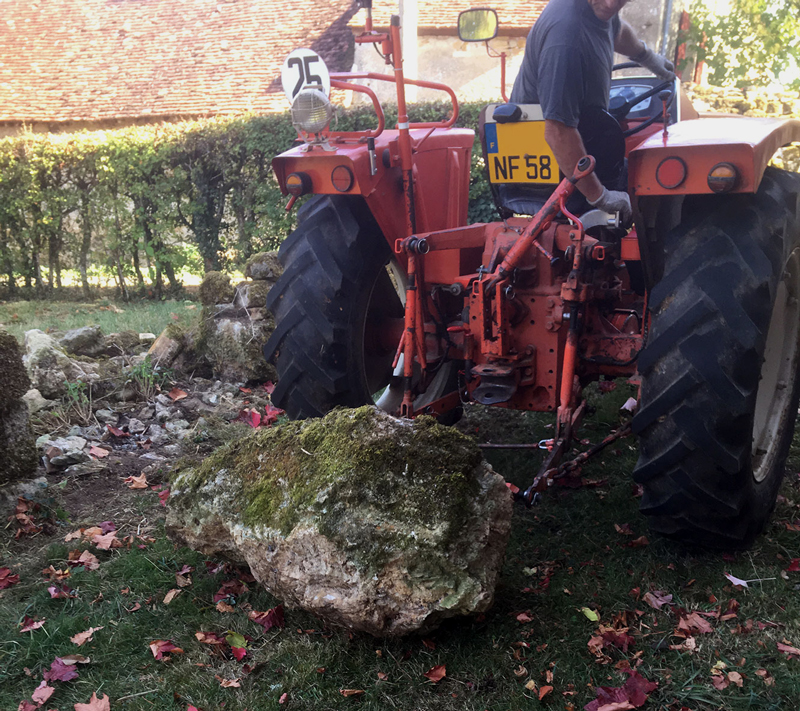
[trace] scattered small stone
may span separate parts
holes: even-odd
[[[139,457],[139,459],[160,462],[166,461],[167,458],[163,456],[153,452],[147,452]]]
[[[157,425],[151,425],[148,429],[146,433],[147,438],[151,441],[152,445],[157,446],[169,442],[170,440],[169,436],[163,428]]]
[[[146,429],[146,425],[140,420],[135,418],[130,418],[128,425],[128,432],[132,434],[139,434],[143,433]]]
[[[204,403],[210,406],[217,406],[219,402],[219,397],[218,393],[214,392],[207,392],[202,394],[201,399]]]
[[[190,427],[190,423],[187,421],[182,419],[178,419],[165,422],[165,429],[169,432],[181,436],[185,436],[186,432]]]
[[[176,457],[181,455],[182,451],[182,447],[177,444],[170,444],[162,447],[162,452],[167,456],[172,457]]]
[[[98,460],[92,460],[85,462],[71,465],[64,470],[64,474],[68,476],[81,477],[99,473],[107,470],[108,466],[104,461]]]
[[[156,341],[156,335],[152,333],[139,333],[139,341],[144,343]]]
[[[44,398],[38,389],[33,388],[29,390],[23,395],[23,399],[27,404],[29,413],[34,414],[38,412],[52,408],[56,403],[55,401]]]
[[[100,409],[95,412],[95,418],[102,424],[116,424],[118,417],[116,413],[108,409]]]
[[[138,419],[145,421],[155,418],[155,408],[148,406],[141,409],[138,414]]]

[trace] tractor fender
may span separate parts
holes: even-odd
[[[730,163],[736,170],[737,175],[733,188],[725,192],[748,193],[757,192],[766,167],[777,150],[786,145],[800,140],[800,120],[794,119],[715,117],[682,121],[668,127],[666,135],[662,132],[653,134],[629,153],[629,187],[631,194],[639,197],[714,194],[708,183],[708,175],[712,168],[720,163]]]

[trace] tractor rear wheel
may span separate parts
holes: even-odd
[[[276,328],[264,349],[264,357],[275,362],[279,378],[271,399],[293,419],[322,416],[337,406],[354,407],[374,402],[393,381],[392,364],[403,327],[402,274],[389,272],[390,249],[377,224],[361,198],[342,196],[315,196],[305,203],[298,214],[298,227],[283,243],[278,254],[285,271],[268,295],[267,306],[275,316]],[[423,397],[428,401],[454,389],[456,362],[446,362]]]
[[[686,198],[683,222],[667,236],[665,274],[650,294],[651,336],[638,364],[643,379],[640,408],[632,424],[639,437],[640,455],[633,477],[643,488],[641,509],[657,532],[689,544],[721,548],[741,548],[750,545],[766,523],[774,507],[794,429],[800,394],[798,371],[800,349],[800,176],[768,167],[757,194]]]

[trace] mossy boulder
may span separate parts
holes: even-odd
[[[283,274],[283,267],[279,260],[277,251],[271,251],[269,252],[262,252],[252,255],[245,265],[244,273],[246,277],[256,280],[267,280],[273,283]]]
[[[37,464],[37,454],[29,420],[28,405],[22,398],[29,389],[30,381],[23,363],[19,345],[14,337],[4,331],[0,331],[0,372],[3,376],[3,387],[0,391],[0,485],[34,475]]]
[[[209,271],[205,276],[199,287],[199,295],[201,303],[205,306],[212,306],[216,304],[232,303],[234,295],[234,288],[231,283],[230,276],[221,272]]]
[[[227,314],[222,312],[216,316],[208,314],[204,311],[196,348],[197,356],[206,362],[210,367],[214,377],[231,382],[263,382],[277,379],[276,369],[263,358],[262,347],[275,327],[273,316],[268,312],[259,310],[258,318],[252,317],[244,310],[241,316],[238,311]]]
[[[431,630],[445,619],[484,611],[491,605],[510,530],[511,499],[503,479],[492,471],[471,439],[424,416],[412,422],[397,419],[369,405],[355,410],[337,409],[322,419],[288,423],[257,432],[224,446],[199,465],[179,470],[173,477],[167,517],[168,534],[207,555],[221,555],[248,565],[257,580],[288,605],[311,611],[330,623],[380,636],[395,636]]]
[[[23,361],[32,384],[46,398],[54,399],[63,396],[67,390],[67,382],[81,381],[91,385],[99,380],[97,363],[85,362],[70,358],[53,338],[40,330],[30,330],[25,333],[25,353]]]

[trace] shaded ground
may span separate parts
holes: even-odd
[[[180,381],[176,385],[188,395],[174,402],[175,417],[190,423],[184,438],[144,449],[142,437],[108,437],[99,444],[110,449],[105,472],[76,477],[59,472],[43,475],[49,484],[32,495],[42,506],[33,519],[43,530],[16,539],[13,520],[0,534],[0,560],[20,581],[0,592],[0,709],[14,709],[33,694],[55,657],[79,653],[92,660],[77,666],[77,679],[52,683],[55,693],[42,708],[65,710],[107,693],[113,709],[338,709],[342,708],[500,711],[543,708],[577,710],[595,699],[598,685],[622,689],[631,669],[659,686],[648,693],[643,708],[668,711],[726,709],[794,709],[800,688],[800,659],[778,646],[800,647],[800,493],[796,447],[773,522],[751,551],[735,555],[684,551],[649,535],[630,476],[636,456],[635,439],[622,439],[585,467],[583,485],[553,487],[536,508],[516,508],[511,544],[494,607],[479,618],[450,622],[429,637],[382,641],[327,628],[306,613],[286,610],[286,626],[265,630],[247,616],[279,605],[243,572],[173,544],[163,536],[161,500],[167,467],[179,456],[202,457],[225,439],[249,432],[249,425],[229,421],[241,410],[255,405],[263,411],[267,394],[218,385],[218,405],[204,405],[216,389],[212,381]],[[553,433],[549,417],[469,406],[460,427],[481,442],[538,441]],[[591,395],[596,409],[581,434],[595,443],[620,422],[618,408],[630,388],[621,380],[613,393]],[[506,479],[521,487],[529,482],[542,455],[528,451],[487,450],[487,458]],[[123,547],[103,550],[90,541],[63,539],[76,530],[112,521]],[[237,661],[228,645],[203,644],[195,634],[201,632],[243,635],[247,655]],[[147,403],[116,404],[117,426],[124,429]],[[167,639],[183,650],[155,660],[149,644]],[[68,560],[85,550],[99,558],[97,570],[84,570]],[[162,462],[140,458],[145,454],[159,454],[178,441],[181,449]],[[48,587],[68,584],[76,597],[52,599]],[[148,489],[131,489],[125,479],[145,470]],[[80,648],[69,638],[92,627],[102,627]],[[41,573],[50,566],[70,575],[58,583]],[[45,623],[31,632],[19,632],[26,616]],[[435,684],[424,674],[443,665],[445,676]],[[732,586],[725,573],[750,581],[746,589]],[[708,629],[690,626],[692,612],[707,622]],[[659,610],[647,601],[672,599]],[[179,573],[191,583],[180,588]]]

